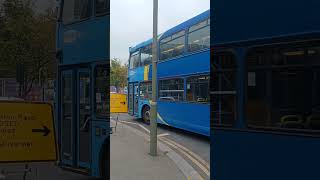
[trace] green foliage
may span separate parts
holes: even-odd
[[[110,85],[113,86],[117,87],[117,88],[121,87],[122,88],[126,86],[127,84],[127,65],[128,64],[122,65],[119,59],[114,58],[114,59],[111,60],[110,81]]]
[[[42,81],[47,81],[48,78],[54,78],[56,69],[55,58],[55,29],[56,23],[55,18],[55,14],[52,9],[48,9],[45,14],[37,14],[33,11],[35,10],[34,1],[30,0],[5,0],[0,6],[2,12],[0,16],[0,26],[1,24],[0,33],[0,77],[16,77],[16,68],[19,64],[23,66],[25,70],[23,74],[24,79],[22,85],[21,96],[26,97],[34,84],[39,81],[39,73],[41,76]]]

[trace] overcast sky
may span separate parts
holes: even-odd
[[[119,58],[123,63],[127,63],[129,54],[128,52],[130,46],[134,46],[152,37],[152,20],[153,0],[111,0],[111,36],[110,45],[111,53],[110,51],[111,58]],[[159,34],[205,11],[210,8],[210,0],[159,0],[159,18],[158,30]]]

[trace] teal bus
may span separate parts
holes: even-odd
[[[109,33],[110,29],[109,24],[110,3],[109,0],[62,0],[60,3],[60,12],[57,24],[57,31],[56,36],[58,69],[56,85],[55,112],[55,120],[57,125],[59,154],[59,167],[68,170],[84,174],[93,177],[103,177],[105,180],[109,178],[109,122],[109,87],[107,87],[109,80]]]

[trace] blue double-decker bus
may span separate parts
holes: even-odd
[[[250,0],[224,0],[213,3],[214,12],[213,17],[214,21],[212,42],[213,54],[211,61],[211,91],[212,107],[211,156],[212,178],[219,180],[258,180],[283,180],[320,179],[319,169],[320,155],[320,38],[320,18],[319,14],[320,2],[313,0],[298,1],[294,0],[285,0],[281,1],[271,0],[254,1]]]
[[[174,27],[165,32],[158,37],[159,57],[158,61],[157,82],[158,86],[157,90],[158,100],[158,123],[204,135],[209,137],[210,119],[209,91],[210,53],[210,12],[206,11],[201,14]],[[146,121],[150,121],[150,104],[152,92],[151,78],[152,74],[152,39],[135,46],[129,49],[130,53],[128,76],[128,106],[129,114]]]
[[[60,12],[57,24],[57,31],[56,36],[58,69],[56,85],[55,114],[55,119],[57,126],[59,154],[59,161],[58,165],[62,168],[94,177],[100,177],[109,178],[109,92],[108,82],[109,66],[109,14],[110,10],[109,5],[109,0],[62,0],[60,6]]]

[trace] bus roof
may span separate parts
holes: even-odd
[[[208,18],[209,16],[210,18],[210,10],[208,10],[204,12],[184,22],[168,30],[164,33],[163,34],[161,37],[162,38],[164,38],[168,36],[185,29],[195,24]]]
[[[142,47],[146,46],[150,44],[152,44],[152,38],[139,44],[133,47],[130,47],[129,49],[130,53],[131,53],[136,51]],[[161,35],[158,36],[158,37],[159,38]]]
[[[160,39],[164,37],[168,36],[174,33],[182,30],[194,24],[195,24],[200,21],[204,20],[210,16],[210,10],[208,10],[204,12],[182,23],[170,29],[159,35],[158,34],[158,39]],[[130,53],[137,51],[139,49],[152,43],[152,38],[139,44],[133,47],[130,47],[129,50]]]

